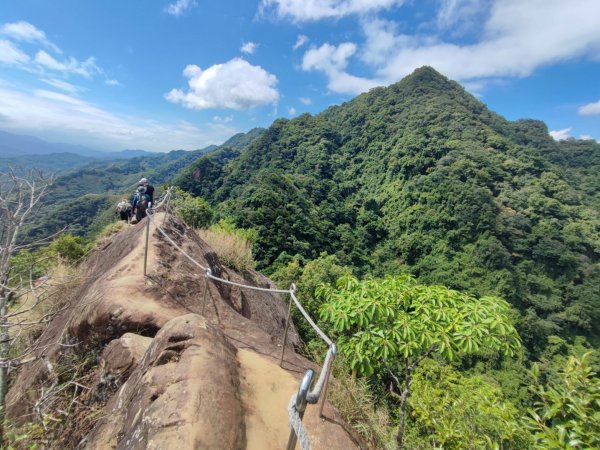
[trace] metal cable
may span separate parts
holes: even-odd
[[[327,344],[330,348],[333,344],[333,341],[319,328],[304,309],[296,297],[293,290],[290,289],[289,293],[293,301],[304,317],[309,323],[314,330]]]
[[[208,268],[199,263],[193,258],[188,254],[168,236],[164,230],[154,221],[152,217],[153,213],[149,215],[147,212],[147,216],[152,223],[159,232],[177,249],[191,262],[204,271],[206,271]]]
[[[318,380],[314,388],[307,395],[307,402],[312,404],[316,404],[319,400],[324,387],[334,359],[336,354],[336,348],[335,344],[330,346],[328,351]]]
[[[294,431],[297,437],[300,442],[301,450],[310,450],[310,440],[306,431],[303,425],[302,418],[301,418],[296,406],[297,400],[297,395],[295,392],[292,396],[288,405],[288,410],[289,422],[290,426]]]
[[[284,294],[289,294],[290,290],[275,289],[269,288],[265,288],[248,285],[243,284],[220,278],[215,276],[211,273],[206,275],[207,277],[216,281],[219,281],[224,283],[242,288],[260,291],[267,292],[279,293]]]

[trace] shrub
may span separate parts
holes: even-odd
[[[249,235],[248,230],[238,229],[231,226],[224,227],[221,222],[206,229],[197,230],[199,237],[209,244],[225,265],[238,271],[242,272],[254,269],[255,263],[252,253],[252,245],[249,239],[245,236]]]
[[[212,209],[206,201],[200,197],[193,197],[188,193],[177,189],[175,193],[174,197],[170,204],[174,213],[183,220],[190,226],[197,229],[209,226],[213,213]]]

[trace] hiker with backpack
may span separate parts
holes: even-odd
[[[136,193],[133,196],[132,201],[133,211],[135,215],[135,222],[132,221],[132,223],[136,223],[143,219],[146,215],[146,210],[148,209],[150,202],[150,196],[146,192],[145,186],[138,186]]]
[[[116,210],[117,214],[121,215],[120,216],[120,220],[122,220],[129,224],[132,214],[132,206],[130,202],[125,199],[122,199],[118,204]]]
[[[146,178],[141,178],[139,182],[139,186],[144,186],[146,190],[146,194],[148,195],[150,199],[148,208],[149,207],[153,207],[154,203],[154,187],[150,184]]]

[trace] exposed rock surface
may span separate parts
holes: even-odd
[[[92,253],[87,263],[87,278],[71,295],[71,307],[54,318],[39,340],[38,354],[54,361],[71,348],[60,344],[78,344],[78,351],[98,353],[98,363],[92,375],[95,383],[81,401],[93,402],[103,409],[93,429],[83,430],[77,440],[80,448],[117,449],[264,449],[285,447],[289,433],[287,404],[305,370],[314,365],[295,352],[301,343],[292,323],[282,370],[278,365],[287,309],[283,296],[266,292],[245,290],[219,282],[205,280],[203,271],[189,261],[151,225],[147,278],[143,276],[144,221],[112,237]],[[163,226],[168,236],[196,260],[224,279],[264,287],[274,287],[272,282],[257,272],[240,274],[221,265],[215,253],[191,230],[169,217]],[[38,361],[19,373],[8,394],[8,416],[17,421],[29,418],[41,387],[49,385],[52,378],[43,362]],[[316,418],[317,407],[308,407],[305,423],[314,448],[343,449],[357,448],[357,444],[332,408],[326,404],[327,421]],[[163,216],[157,213],[155,220],[161,224]]]
[[[126,382],[106,407],[107,416],[83,443],[86,449],[197,449],[232,449],[245,448],[244,413],[240,399],[238,367],[235,348],[229,344],[223,334],[199,315],[189,314],[170,320],[158,333],[139,364]]]

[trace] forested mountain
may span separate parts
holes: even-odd
[[[72,153],[52,153],[54,154],[34,155],[27,154],[19,156],[0,157],[0,171],[5,172],[11,170],[18,174],[27,174],[33,168],[44,173],[59,173],[74,169],[93,163],[97,159]]]
[[[112,161],[98,161],[81,168],[59,176],[46,197],[46,202],[51,206],[42,208],[34,226],[27,230],[26,239],[45,237],[65,227],[74,235],[85,236],[96,231],[114,219],[114,206],[122,196],[130,197],[141,177],[147,177],[157,189],[176,175],[185,170],[197,159],[204,154],[216,150],[238,154],[240,149],[262,133],[263,129],[256,128],[246,133],[240,133],[233,136],[221,146],[212,145],[197,151],[187,151],[179,150],[166,153],[154,153],[127,159]]]
[[[334,106],[315,116],[306,114],[292,120],[279,119],[241,152],[216,152],[200,158],[177,179],[178,185],[218,206],[217,215],[231,217],[237,226],[258,231],[255,253],[260,268],[273,271],[295,260],[307,262],[325,252],[336,257],[339,264],[350,266],[358,274],[379,276],[386,274],[411,273],[424,283],[438,283],[479,296],[493,294],[506,298],[522,313],[517,328],[530,351],[539,355],[551,335],[582,335],[597,341],[600,331],[600,249],[599,178],[600,145],[592,141],[553,142],[544,123],[530,120],[511,122],[488,110],[484,104],[429,67],[423,67],[394,85],[369,91],[340,106]]]
[[[141,176],[149,178],[154,185],[158,187],[204,153],[215,148],[211,146],[205,149],[189,152],[182,150],[108,162],[97,162],[69,172],[58,177],[46,197],[46,204],[35,220],[35,224],[27,230],[27,239],[40,238],[56,232],[64,227],[68,227],[69,232],[76,235],[84,235],[96,231],[114,218],[114,206],[120,196],[131,196]]]

